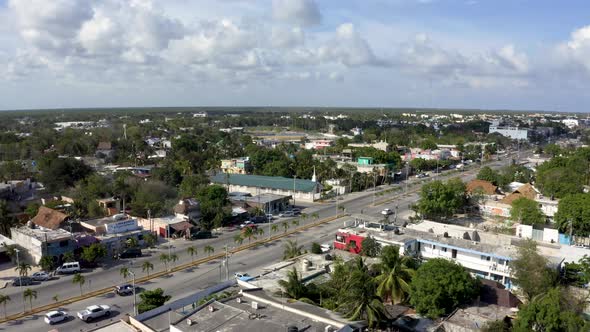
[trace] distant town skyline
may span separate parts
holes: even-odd
[[[580,0],[568,1],[566,7],[549,0],[532,1],[438,0],[358,0],[345,1],[281,0],[248,1],[130,0],[82,1],[72,0],[0,0],[0,84],[0,110],[63,108],[184,106],[266,106],[397,107],[526,110],[589,112],[590,96],[587,92],[590,81],[590,4]]]

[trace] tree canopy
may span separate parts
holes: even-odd
[[[419,267],[411,283],[410,302],[415,308],[418,313],[434,319],[449,313],[458,306],[470,302],[479,292],[480,284],[478,280],[472,277],[466,269],[455,263],[446,259],[436,258],[428,261]]]
[[[510,211],[511,219],[516,222],[527,225],[542,224],[546,223],[546,217],[541,210],[537,202],[528,198],[524,197],[520,197],[512,202],[512,206]]]
[[[529,239],[518,248],[518,253],[516,258],[510,262],[510,267],[512,271],[512,276],[515,282],[525,295],[529,299],[544,293],[554,285],[556,281],[556,273],[548,268],[548,260],[537,252],[537,247],[535,242]]]
[[[163,289],[159,288],[152,290],[145,290],[139,294],[140,301],[137,307],[139,313],[141,313],[154,309],[163,305],[167,301],[172,297],[168,295],[164,295]]]
[[[561,232],[569,232],[570,228],[570,221],[572,228],[572,233],[581,236],[586,236],[590,235],[590,194],[584,193],[577,194],[570,194],[561,199],[558,204],[558,210],[554,217],[554,219]]]
[[[447,183],[437,180],[423,185],[420,192],[420,198],[414,208],[421,215],[425,218],[436,220],[441,220],[450,217],[466,205],[465,184],[459,179],[451,179]]]

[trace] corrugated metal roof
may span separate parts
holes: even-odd
[[[287,190],[293,190],[294,186],[296,191],[305,192],[314,192],[316,187],[318,184],[310,180],[279,177],[255,175],[235,174],[230,174],[220,173],[211,177],[211,182],[222,185],[226,184],[253,187]]]

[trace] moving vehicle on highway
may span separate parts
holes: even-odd
[[[129,284],[125,284],[116,286],[115,287],[113,292],[118,295],[120,296],[124,296],[133,294],[133,285]]]
[[[93,305],[88,307],[84,310],[77,313],[77,315],[81,320],[86,322],[90,322],[95,319],[105,316],[107,317],[110,316],[111,312],[111,308],[107,305]]]
[[[45,314],[44,320],[47,324],[52,325],[66,320],[70,317],[69,316],[65,311],[58,310],[54,310],[56,311],[51,311]]]
[[[392,214],[394,212],[391,209],[387,208],[386,208],[382,210],[381,213],[383,215],[387,216]]]

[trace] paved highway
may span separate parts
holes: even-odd
[[[129,266],[138,277],[146,275],[141,268],[142,263],[147,260],[152,261],[156,271],[164,270],[164,265],[157,259],[161,252],[176,252],[179,257],[177,265],[191,261],[191,257],[186,252],[187,246],[196,245],[199,251],[198,257],[205,257],[202,248],[207,245],[214,246],[215,253],[222,252],[224,245],[234,246],[233,237],[238,231],[229,231],[213,239],[192,241],[178,240],[171,241],[172,248],[168,249],[167,245],[162,245],[157,249],[153,249],[144,257],[132,260],[123,260],[86,273],[86,283],[83,287],[84,292],[113,286],[124,282],[119,272],[120,267]],[[230,259],[230,275],[237,271],[245,271],[255,276],[264,267],[282,259],[283,243],[288,239],[294,239],[309,249],[311,242],[323,243],[332,241],[335,231],[342,226],[345,219],[341,219],[291,235],[278,241],[234,254]],[[171,276],[154,279],[140,286],[145,289],[162,288],[175,299],[198,290],[206,288],[220,281],[220,261],[213,261],[188,270],[176,272]],[[119,318],[124,314],[132,312],[132,296],[121,297],[109,294],[75,303],[62,308],[74,315],[78,311],[89,305],[96,304],[107,304],[113,307],[113,316],[87,324],[76,318],[55,326],[59,331],[87,331]],[[417,183],[409,190],[411,194],[398,196],[394,202],[372,207],[373,195],[369,193],[352,193],[337,203],[345,206],[348,213],[363,213],[378,216],[384,207],[398,207],[401,215],[407,210],[409,205],[417,200],[418,195],[411,192],[421,185]],[[46,282],[30,287],[38,292],[38,297],[33,302],[34,307],[53,302],[52,298],[56,295],[61,299],[80,295],[79,287],[71,282],[72,276],[62,276],[58,279]],[[39,331],[50,330],[43,322],[43,315],[34,315],[20,320],[0,324],[0,330]],[[7,305],[7,315],[23,312],[22,288],[9,286],[2,293],[10,296],[12,300]],[[336,214],[336,207],[333,203],[315,205],[304,210],[308,215],[317,212],[322,219]],[[460,174],[463,181],[468,181],[476,176],[477,168],[458,173],[440,175],[441,179]],[[507,159],[488,164],[494,168],[501,167],[509,161]],[[376,198],[377,202],[384,200],[386,196]],[[263,227],[266,233],[262,236],[268,236],[268,228]]]

